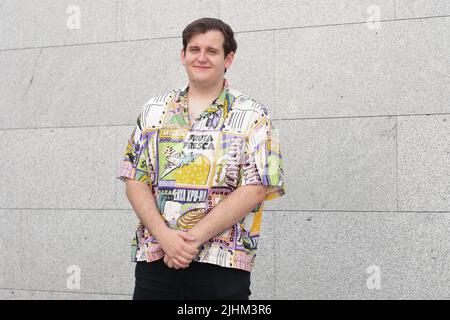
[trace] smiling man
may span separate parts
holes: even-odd
[[[282,160],[277,132],[273,127],[266,107],[249,97],[231,88],[224,76],[233,61],[237,47],[232,29],[220,19],[202,18],[188,25],[182,33],[183,46],[180,57],[190,82],[183,87],[150,99],[142,108],[128,142],[117,178],[126,182],[126,194],[140,221],[132,245],[132,261],[136,262],[134,299],[239,299],[248,300],[250,295],[250,274],[255,262],[264,201],[277,198],[285,194]]]

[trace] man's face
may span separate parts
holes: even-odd
[[[224,37],[220,31],[215,30],[211,30],[204,33],[200,33],[193,36],[187,45],[186,52],[181,51],[181,59],[182,63],[185,67],[190,82],[196,82],[200,84],[212,84],[222,79],[223,80],[225,68],[229,68],[234,57],[234,52],[229,53],[225,59],[223,50]]]

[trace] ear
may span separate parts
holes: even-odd
[[[225,58],[225,68],[227,68],[228,69],[231,65],[234,59],[235,54],[234,52],[230,52]]]
[[[185,54],[184,49],[181,49],[180,56],[180,60],[183,66],[184,64],[185,66]]]

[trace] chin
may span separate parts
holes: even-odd
[[[200,75],[195,73],[191,75],[191,79],[195,81],[201,81],[203,82],[212,80],[214,78],[210,75],[204,75],[200,74]]]

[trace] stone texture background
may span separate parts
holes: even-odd
[[[204,16],[218,17],[233,26],[239,46],[235,60],[227,75],[232,86],[266,104],[282,139],[287,185],[287,196],[266,204],[258,257],[252,277],[252,299],[450,299],[450,54],[450,2],[446,0],[274,0],[153,0],[149,1],[71,0],[0,0],[0,148],[1,152],[0,217],[0,299],[131,299],[135,266],[129,261],[129,246],[137,219],[125,196],[123,183],[115,179],[115,173],[139,109],[152,96],[185,84],[187,79],[179,59],[181,32],[187,23]],[[69,289],[67,268],[74,265],[81,269],[81,288]],[[68,28],[79,12],[80,29]],[[379,274],[379,289],[369,284]]]

